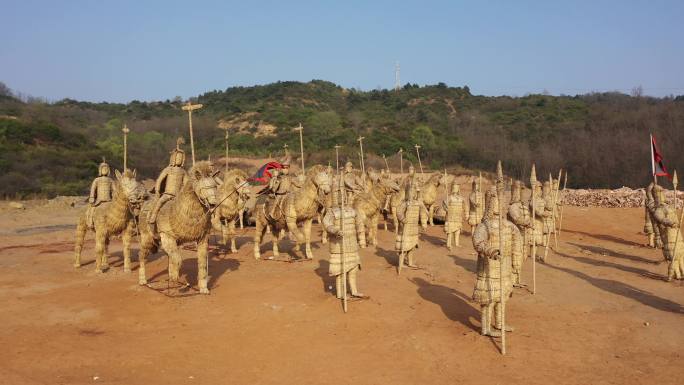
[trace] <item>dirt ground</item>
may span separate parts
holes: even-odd
[[[0,346],[0,383],[5,384],[229,384],[550,384],[681,384],[684,320],[684,288],[681,282],[667,283],[661,279],[667,268],[659,252],[642,246],[643,209],[566,208],[559,252],[551,252],[547,264],[537,264],[537,295],[518,288],[507,306],[507,318],[516,330],[508,336],[508,356],[500,356],[497,340],[480,336],[479,308],[469,300],[474,286],[476,259],[468,231],[461,238],[461,246],[452,253],[446,251],[442,226],[432,227],[423,235],[418,260],[421,270],[404,270],[401,276],[396,275],[392,232],[379,231],[379,247],[363,249],[360,288],[371,299],[350,303],[347,315],[332,294],[327,269],[327,246],[315,241],[313,261],[286,263],[287,254],[281,255],[282,261],[255,261],[252,256],[251,227],[240,231],[238,254],[228,254],[213,242],[210,255],[210,296],[204,296],[191,289],[166,288],[166,257],[157,253],[148,266],[149,288],[137,285],[137,271],[122,273],[121,242],[115,239],[110,249],[113,268],[104,274],[94,274],[92,234],[88,236],[82,269],[72,268],[73,231],[80,208],[31,206],[26,211],[0,211]],[[182,275],[192,286],[196,283],[196,262],[192,250],[185,249]],[[522,279],[531,283],[531,262],[527,261]],[[262,248],[264,256],[270,255],[270,239]],[[290,251],[292,243],[284,240],[282,250]]]

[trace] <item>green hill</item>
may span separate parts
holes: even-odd
[[[223,155],[223,128],[229,129],[231,154],[258,155],[277,154],[286,142],[293,150],[298,149],[298,137],[291,129],[301,122],[305,128],[304,143],[309,163],[332,161],[334,144],[343,144],[343,156],[357,160],[357,136],[365,135],[364,149],[371,154],[386,154],[394,167],[398,166],[397,150],[404,147],[407,161],[415,161],[413,144],[420,143],[424,163],[435,169],[456,165],[493,171],[497,159],[501,159],[509,175],[526,178],[531,163],[535,161],[542,176],[561,167],[568,168],[572,187],[600,187],[641,186],[649,181],[649,158],[648,135],[652,131],[660,141],[666,164],[673,168],[684,160],[680,150],[684,144],[684,97],[670,98],[633,97],[617,93],[607,93],[571,96],[530,95],[522,97],[489,97],[472,95],[468,87],[449,87],[442,83],[429,86],[406,85],[399,91],[346,89],[326,81],[316,80],[309,82],[281,82],[260,86],[231,88],[208,92],[191,99],[205,105],[193,117],[197,153],[200,158]],[[35,100],[21,101],[8,92],[0,93],[0,196],[39,194],[84,194],[103,155],[114,167],[121,168],[122,144],[120,129],[125,121],[131,129],[129,164],[145,177],[154,177],[168,161],[168,151],[173,148],[177,135],[187,136],[187,114],[181,111],[181,100],[150,102],[133,101],[127,104],[82,102],[66,99],[51,104]]]

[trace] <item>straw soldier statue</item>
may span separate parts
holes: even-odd
[[[527,249],[527,244],[532,236],[531,214],[527,206],[521,201],[521,181],[515,181],[512,186],[511,195],[511,201],[508,210],[508,220],[517,226],[519,231],[523,236],[523,241],[521,244],[521,251],[517,254],[513,253],[512,266],[512,277],[514,285],[520,285],[521,281],[520,276],[523,262],[526,257]]]
[[[397,210],[397,216],[400,226],[399,232],[396,239],[395,247],[399,253],[398,264],[398,272],[400,272],[405,260],[408,266],[413,268],[417,267],[414,262],[414,250],[418,247],[419,227],[419,222],[424,231],[427,227],[427,221],[428,213],[426,207],[419,198],[419,188],[413,183],[408,183],[406,188],[405,199],[399,206]]]
[[[532,229],[533,236],[530,237],[528,242],[531,249],[533,242],[538,246],[543,246],[545,243],[544,230],[546,217],[551,215],[551,211],[546,209],[546,203],[543,197],[541,184],[537,182],[532,190],[529,203],[529,210],[532,211],[533,199],[534,201],[534,210],[533,231]],[[537,259],[543,259],[543,254],[537,253]]]
[[[653,216],[656,206],[653,194],[654,183],[650,183],[645,192],[646,196],[645,201],[645,217],[644,232],[648,237],[648,246],[659,249],[663,247],[662,241],[659,228]]]
[[[544,201],[543,222],[543,229],[544,239],[543,237],[544,246],[546,246],[550,240],[550,236],[554,231],[554,222],[553,213],[554,209],[553,188],[549,181],[544,181],[542,189],[542,197]]]
[[[104,159],[98,168],[98,177],[94,179],[91,185],[89,201],[90,205],[94,207],[98,206],[101,203],[111,201],[112,199],[113,187],[112,189],[113,181],[110,176],[110,168]]]
[[[343,176],[344,188],[347,194],[347,202],[352,203],[355,195],[364,191],[363,186],[360,182],[358,177],[354,172],[352,163],[348,161],[345,165],[344,174]]]
[[[480,191],[479,185],[476,179],[473,177],[472,186],[472,191],[469,197],[469,202],[468,223],[473,227],[479,224],[482,220],[483,215],[484,211],[484,202],[482,194]]]
[[[188,176],[186,170],[184,169],[185,155],[184,151],[179,146],[184,143],[183,138],[178,138],[176,147],[171,153],[169,166],[163,169],[156,181],[155,190],[155,194],[159,197],[148,217],[149,224],[155,224],[159,211],[165,203],[175,198],[182,188]]]
[[[492,187],[485,195],[485,213],[482,222],[474,229],[472,238],[474,249],[478,253],[477,270],[477,279],[473,296],[473,300],[481,305],[481,334],[496,337],[500,336],[502,327],[501,316],[501,281],[503,281],[504,298],[508,298],[512,294],[511,271],[511,259],[520,258],[517,254],[521,253],[522,241],[520,233],[514,224],[505,219],[500,224],[499,215],[499,208],[496,189]],[[502,232],[503,236],[502,242],[504,250],[499,250],[499,226],[503,226]],[[496,321],[493,330],[492,326],[492,311],[496,311]],[[506,324],[506,331],[513,330]]]
[[[660,231],[664,245],[663,250],[664,258],[669,261],[667,281],[674,279],[684,279],[684,239],[681,233],[680,224],[676,208],[665,203],[662,187],[657,185],[653,187],[653,196],[656,204],[653,216]]]
[[[94,208],[104,202],[110,202],[113,198],[113,181],[111,177],[109,177],[110,173],[110,168],[104,159],[98,168],[98,176],[93,181],[91,185],[90,194],[88,201],[90,207],[87,211],[86,216],[86,220],[89,225],[93,225],[93,216]]]
[[[414,183],[417,187],[418,183],[417,176],[415,172],[415,167],[411,164],[410,164],[408,169],[408,173],[406,178],[405,181],[406,184],[410,183]]]
[[[292,181],[289,174],[291,157],[286,156],[281,163],[282,168],[270,179],[266,191],[269,191],[269,197],[274,200],[274,204],[271,205],[271,209],[269,214],[271,218],[275,218],[276,210],[280,210],[282,202],[287,193],[291,191],[292,187]]]
[[[359,293],[357,285],[357,275],[361,265],[360,258],[358,252],[358,246],[355,223],[356,219],[356,211],[350,206],[345,205],[343,214],[340,205],[340,200],[341,196],[338,182],[337,186],[333,186],[331,193],[332,197],[332,202],[331,207],[327,209],[322,221],[323,228],[329,235],[330,258],[329,271],[329,275],[336,277],[336,295],[338,299],[343,299],[343,291],[345,286],[342,281],[345,272],[348,278],[348,285],[352,296],[363,298],[365,294]],[[341,229],[344,229],[344,234],[341,233]],[[344,250],[344,258],[342,255],[342,250]],[[341,221],[345,221],[343,227]],[[344,240],[344,246],[341,245]]]
[[[464,198],[460,194],[460,186],[456,183],[452,183],[451,193],[443,203],[443,207],[446,212],[446,216],[445,220],[444,229],[447,238],[446,245],[449,250],[452,250],[452,244],[458,247],[460,244],[460,234],[462,227],[462,223],[464,219],[464,214],[466,211]]]

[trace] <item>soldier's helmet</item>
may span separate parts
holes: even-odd
[[[109,176],[110,172],[110,167],[107,162],[103,159],[102,163],[99,164],[98,171],[98,175],[101,176]]]
[[[473,176],[472,185],[472,192],[479,191],[479,186],[476,179]]]
[[[452,194],[456,194],[460,193],[460,188],[459,184],[454,182],[452,185],[451,192]]]
[[[517,202],[521,201],[521,182],[519,181],[514,181],[512,187],[511,198],[511,202]]]
[[[185,158],[185,152],[179,147],[185,143],[183,138],[179,136],[176,143],[176,147],[170,154],[170,161],[169,166],[176,166],[180,167],[184,166]]]
[[[414,174],[415,172],[415,167],[411,164],[408,169],[409,174]]]
[[[345,164],[345,169],[346,171],[350,171],[353,170],[353,165],[351,161],[347,161]]]
[[[485,192],[485,211],[484,216],[489,218],[499,214],[498,200],[497,193],[495,186],[493,186]]]
[[[542,189],[543,194],[546,195],[550,193],[551,191],[551,185],[549,181],[545,181],[543,184]]]
[[[289,172],[291,161],[291,157],[292,156],[288,155],[284,157],[281,162],[280,161],[282,167],[280,171],[280,174],[286,175],[290,173]]]

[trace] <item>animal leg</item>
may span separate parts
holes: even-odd
[[[391,209],[393,224],[393,226],[395,234],[398,234],[399,225],[398,223],[398,219],[396,213],[397,206],[392,206]]]
[[[124,264],[123,268],[125,273],[131,272],[131,241],[134,229],[134,223],[132,219],[128,224],[122,235],[123,247],[123,252]]]
[[[101,257],[102,258],[101,267],[103,271],[105,271],[109,269],[108,261],[109,251],[109,247],[110,241],[109,237],[105,236],[104,243],[104,251]]]
[[[238,250],[236,245],[235,226],[235,221],[229,221],[228,224],[228,235],[230,238],[230,249],[232,253],[237,253]]]
[[[139,284],[143,285],[147,284],[145,268],[146,257],[150,254],[150,252],[154,246],[152,235],[147,232],[143,231],[140,235],[141,239],[141,243],[140,248],[138,252],[138,257],[139,267],[138,271],[139,279]]]
[[[74,257],[74,261],[73,266],[77,268],[81,267],[81,254],[85,237],[87,231],[86,220],[86,216],[84,213],[79,219],[76,230],[75,237]]]
[[[229,236],[229,232],[227,224],[224,222],[227,222],[227,220],[223,220],[223,218],[220,223],[221,223],[221,227],[222,239],[221,244],[224,246],[226,246],[228,241]]]
[[[365,223],[367,219],[364,213],[359,210],[357,213],[356,222],[356,227],[358,242],[360,248],[364,248],[367,246],[366,239],[366,234]]]
[[[171,237],[165,233],[161,233],[161,245],[163,249],[168,255],[168,271],[169,279],[173,282],[177,282],[179,279],[179,273],[180,267],[182,260],[178,246],[175,239]]]
[[[311,243],[311,231],[313,220],[314,219],[307,219],[303,224],[304,235],[305,241],[305,254],[307,259],[313,259],[313,254],[311,248],[310,241]]]
[[[260,245],[264,236],[266,232],[267,228],[264,224],[260,219],[258,215],[257,217],[254,233],[253,244],[254,242],[253,254],[255,259],[257,260],[261,258],[260,249]]]
[[[209,294],[208,283],[208,236],[206,236],[198,242],[197,247],[198,279],[197,277],[198,285],[201,294]]]
[[[272,229],[272,244],[273,258],[278,258],[279,256],[279,244],[278,246],[279,239],[278,235],[279,231],[274,227]]]
[[[103,272],[104,267],[103,266],[103,260],[105,252],[105,246],[106,240],[105,231],[96,229],[96,237],[95,254],[95,258],[96,262],[95,267],[96,272],[99,273]]]
[[[370,229],[369,234],[372,246],[377,246],[378,242],[377,241],[378,223],[379,219],[379,216],[376,212],[376,215],[372,216],[370,220]]]
[[[429,207],[429,214],[428,212],[429,218],[428,216],[429,224],[430,226],[434,226],[434,208],[435,208],[434,204],[431,204]]]

